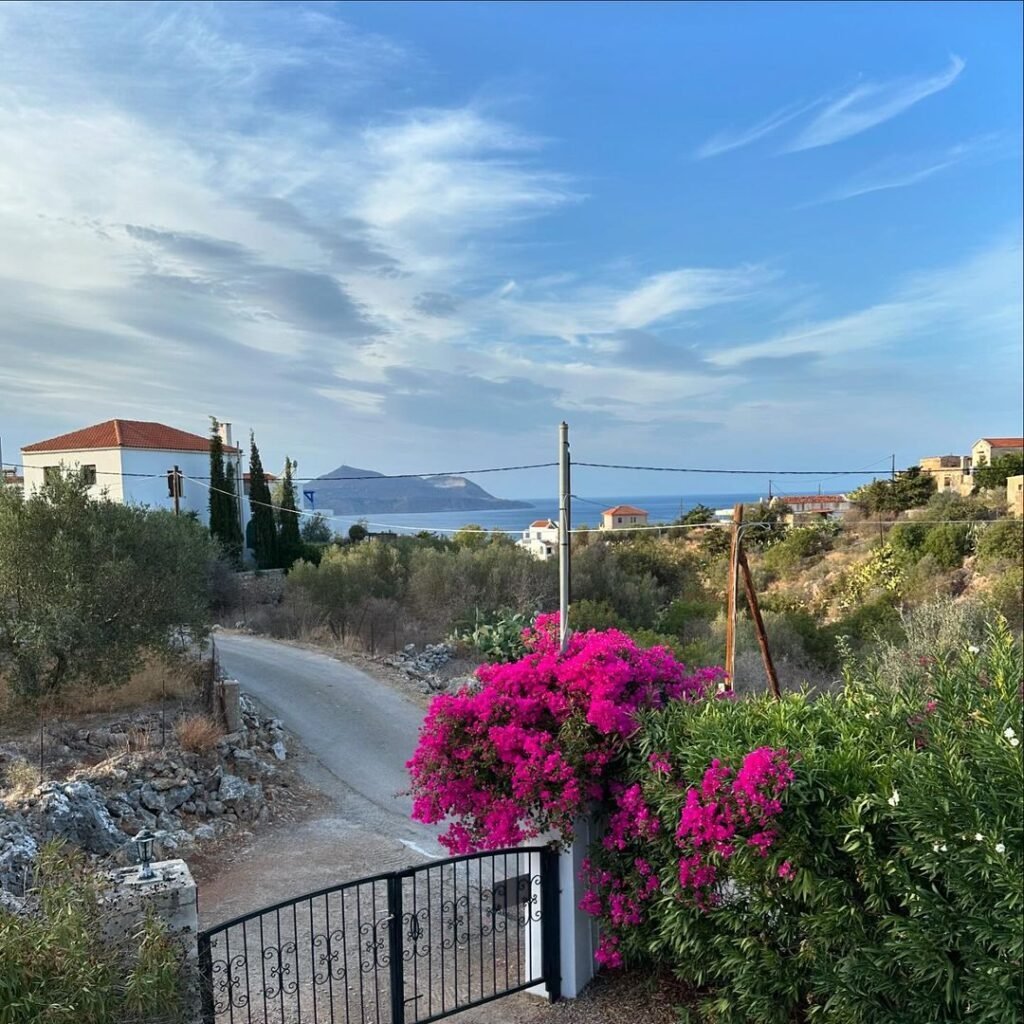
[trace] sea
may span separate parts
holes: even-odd
[[[558,501],[549,497],[522,500],[531,506],[521,509],[496,509],[473,511],[452,511],[428,513],[374,514],[359,516],[331,515],[332,527],[336,533],[345,533],[353,523],[363,523],[373,532],[392,531],[398,533],[414,533],[425,530],[444,535],[453,533],[471,522],[486,529],[518,534],[525,530],[532,521],[540,519],[558,519]],[[647,511],[650,523],[671,522],[699,503],[714,509],[731,508],[734,504],[756,502],[762,495],[751,492],[651,496],[629,495],[572,498],[571,511],[573,528],[599,525],[602,510],[618,504],[631,504]]]

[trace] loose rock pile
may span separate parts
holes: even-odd
[[[278,765],[288,756],[282,722],[261,717],[252,701],[243,695],[241,702],[243,728],[218,740],[215,749],[203,754],[181,750],[169,730],[166,748],[154,750],[127,750],[124,737],[140,726],[137,717],[101,730],[75,730],[64,735],[61,754],[106,752],[106,757],[72,772],[68,781],[47,781],[19,799],[0,795],[0,888],[16,895],[23,894],[39,844],[55,838],[65,841],[98,858],[111,858],[118,863],[134,863],[136,851],[130,839],[145,827],[157,833],[156,858],[179,854],[196,843],[211,840],[240,824],[268,821],[276,794],[286,782]]]
[[[439,672],[455,655],[455,648],[446,642],[437,644],[428,644],[418,653],[414,644],[408,644],[398,653],[383,660],[384,664],[394,667],[411,679],[418,681],[425,693],[445,692],[451,688],[452,680],[443,677]]]

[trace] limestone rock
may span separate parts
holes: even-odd
[[[39,798],[33,813],[39,816],[43,838],[55,838],[67,841],[90,853],[105,855],[115,852],[125,842],[125,836],[112,819],[100,794],[87,782],[75,781],[63,784],[47,783],[39,790]]]

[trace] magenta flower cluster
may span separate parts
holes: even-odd
[[[715,759],[707,769],[700,787],[688,788],[675,836],[681,854],[678,867],[680,885],[699,908],[708,909],[718,902],[717,882],[720,865],[744,846],[765,857],[779,835],[771,823],[782,811],[781,796],[794,777],[786,751],[763,746],[747,754],[737,772]],[[779,871],[779,877],[789,878],[793,866],[786,862],[786,872]]]
[[[434,698],[421,731],[418,748],[407,766],[412,780],[413,818],[429,824],[452,820],[439,840],[455,854],[515,845],[552,829],[570,837],[573,821],[589,802],[607,799],[610,769],[624,742],[636,730],[636,712],[679,699],[695,699],[712,691],[721,671],[711,668],[691,674],[664,648],[641,649],[628,635],[615,630],[573,634],[564,653],[558,649],[558,614],[539,616],[534,626],[524,632],[528,654],[518,662],[482,666],[477,673],[481,686]]]

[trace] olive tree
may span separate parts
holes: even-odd
[[[48,482],[38,493],[26,498],[10,489],[0,489],[0,669],[20,695],[31,697],[50,695],[70,684],[117,685],[126,682],[146,652],[169,653],[185,638],[204,639],[209,627],[208,574],[216,552],[207,532],[192,518],[89,498],[84,481],[68,475]]]

